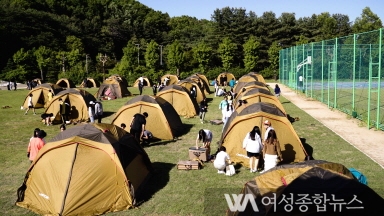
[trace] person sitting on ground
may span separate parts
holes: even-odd
[[[226,148],[223,146],[222,145],[219,149],[219,151],[216,155],[214,162],[214,167],[218,170],[218,174],[225,174],[225,168],[230,164],[231,164],[230,156],[226,152]]]
[[[43,113],[41,116],[42,120],[44,120],[44,124],[48,126],[52,125],[51,117],[52,118],[54,116],[53,113]]]
[[[223,90],[225,90],[223,86],[222,88],[218,89],[217,94],[217,96],[224,96],[225,91]]]
[[[153,134],[149,131],[148,130],[144,130],[142,137],[141,136],[142,141],[142,145],[149,145],[151,141],[152,137],[153,139]]]

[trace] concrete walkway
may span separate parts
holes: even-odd
[[[365,154],[378,164],[384,169],[384,132],[379,130],[370,129],[369,131],[367,127],[359,127],[359,120],[353,118],[349,119],[347,115],[337,110],[331,110],[324,104],[318,101],[306,97],[297,93],[286,86],[278,84],[281,89],[282,95],[298,107],[316,119],[331,130],[333,131],[356,148]],[[271,87],[275,87],[275,83],[268,83]]]

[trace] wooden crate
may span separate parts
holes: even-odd
[[[198,158],[202,161],[204,161],[204,162],[208,160],[208,158],[206,152],[206,148],[202,148],[196,149],[196,147],[190,147],[189,150],[189,158],[190,160],[194,160],[194,159]]]
[[[197,161],[179,161],[177,165],[177,169],[182,170],[196,170],[200,169],[199,162]]]

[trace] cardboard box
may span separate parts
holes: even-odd
[[[202,148],[196,149],[196,147],[190,147],[189,150],[189,158],[190,160],[194,160],[194,159],[198,158],[202,161],[204,161],[204,162],[208,160],[208,158],[206,152],[206,148]]]
[[[199,163],[198,161],[179,161],[177,165],[177,169],[182,170],[198,170],[200,168]]]

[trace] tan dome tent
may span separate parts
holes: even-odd
[[[177,85],[173,84],[174,85],[167,86],[164,88],[159,92],[158,92],[157,96],[162,98],[170,103],[174,108],[178,114],[178,115],[186,117],[191,117],[196,116],[199,112],[199,108],[197,102],[192,98],[187,89],[182,86]]]
[[[171,140],[178,136],[182,133],[183,129],[183,125],[179,116],[171,104],[162,98],[160,97],[154,97],[146,95],[142,95],[134,97],[130,100],[118,110],[112,122],[114,124],[120,126],[122,122],[129,126],[133,116],[137,113],[141,113],[146,112],[148,113],[146,128],[147,130],[151,131],[154,137],[159,139],[166,140]],[[130,130],[128,127],[126,130]]]
[[[186,80],[190,79],[194,81],[199,85],[199,81],[200,83],[200,84],[202,91],[206,94],[211,94],[211,91],[210,91],[208,83],[205,82],[201,77],[196,75],[193,75],[188,77],[187,76]]]
[[[48,95],[49,89],[55,95],[59,93],[59,92],[63,90],[63,88],[55,84],[45,83],[44,83],[30,90],[26,97],[22,106],[24,109],[28,108],[28,104],[29,96],[31,93],[33,95],[32,100],[32,101],[34,108],[38,109],[39,108],[45,108],[49,103],[47,93]]]
[[[224,73],[220,73],[217,78],[219,85],[222,86],[225,84],[221,82],[220,77],[224,77],[224,80],[227,84],[228,86],[229,81],[233,79],[236,80],[235,76],[231,73],[227,72],[222,72]]]
[[[91,88],[95,87],[96,88],[100,87],[100,83],[96,80],[95,80],[92,78],[87,78],[85,84],[83,80],[82,84],[80,86],[81,88],[88,87],[86,88]]]
[[[266,86],[267,85],[263,83],[258,81],[254,81],[250,82],[239,82],[235,85],[234,89],[234,93],[238,93],[239,94],[243,89],[243,88],[247,89],[248,88],[252,88],[253,86],[257,86],[259,88],[263,88],[268,90],[270,89]]]
[[[247,86],[243,88],[242,88],[240,92],[236,94],[235,99],[235,104],[239,99],[241,97],[249,91],[255,89],[257,90],[253,90],[259,93],[274,96],[274,95],[268,88],[255,85],[250,85],[252,86]],[[253,93],[255,93],[254,91]]]
[[[70,80],[66,78],[61,78],[63,79],[59,79],[56,83],[58,85],[64,88],[76,88],[75,84]]]
[[[197,76],[199,76],[209,87],[210,82],[209,84],[209,81],[204,74],[198,73],[194,74]]]
[[[60,104],[59,100],[60,98],[64,101],[68,102],[71,108],[69,118],[71,121],[78,122],[87,121],[89,117],[88,112],[89,101],[96,101],[96,99],[93,95],[88,92],[84,90],[74,89],[66,89],[66,90],[59,92],[52,100],[50,104],[49,103],[44,113],[52,113],[55,117],[53,123],[61,123],[62,119],[60,113]]]
[[[169,74],[165,74],[167,75],[163,75],[161,78],[161,82],[164,83],[164,80],[167,76],[169,80],[169,82],[168,80],[167,85],[169,85],[176,84],[179,80],[177,76],[175,75]]]
[[[41,215],[104,215],[105,213],[126,210],[134,207],[141,192],[152,171],[152,166],[147,154],[144,150],[131,135],[120,128],[110,124],[81,124],[60,133],[42,148],[26,174],[23,184],[18,190],[18,196],[17,205]]]
[[[123,83],[126,87],[130,86],[128,85],[128,81],[123,77],[117,74],[113,74],[115,75],[111,75],[110,77],[106,78],[106,80],[117,80],[118,82]],[[105,83],[105,82],[106,81],[102,82]]]
[[[251,131],[254,126],[259,126],[263,137],[266,130],[263,124],[264,120],[269,120],[272,124],[272,126],[275,130],[280,143],[280,146],[284,163],[297,162],[304,161],[307,154],[300,140],[293,127],[285,115],[276,105],[263,102],[248,105],[238,113],[237,109],[230,117],[223,130],[221,141],[222,145],[226,147],[228,153],[233,161],[248,166],[249,162],[246,151],[242,147],[243,140],[247,133]]]
[[[152,86],[152,82],[146,77],[143,77],[143,81],[144,87],[150,87]],[[138,87],[140,81],[139,78],[134,82],[133,87]]]
[[[278,166],[258,176],[244,184],[240,194],[245,196],[249,195],[253,198],[244,207],[243,211],[239,211],[228,209],[226,215],[230,216],[241,215],[320,215],[323,209],[326,215],[383,215],[384,211],[384,199],[368,186],[361,183],[353,177],[353,175],[346,167],[341,164],[317,160],[311,160],[294,164],[289,164]],[[283,200],[289,200],[292,194],[295,201],[289,205]],[[307,197],[307,205],[296,200]],[[261,202],[268,203],[269,199],[277,204],[266,205]],[[335,204],[343,206],[341,211],[335,208]],[[253,209],[252,204],[253,200],[259,210]],[[335,203],[331,200],[339,200]],[[354,207],[364,207],[362,208],[352,208]],[[288,214],[287,210],[291,209]]]
[[[249,82],[258,81],[258,80],[257,76],[255,76],[251,74],[248,74],[244,75],[238,79],[238,82]]]
[[[185,79],[180,81],[176,84],[185,87],[188,91],[189,93],[193,86],[195,86],[197,93],[196,101],[198,104],[205,98],[205,94],[204,93],[201,89],[196,82],[190,79]]]
[[[246,100],[248,104],[252,104],[260,102],[265,102],[274,104],[285,114],[287,113],[286,112],[283,106],[277,97],[273,95],[268,91],[264,89],[256,88],[251,88],[249,89],[248,89],[237,97],[236,100],[235,106],[234,108],[240,112],[241,112],[241,110],[239,110],[246,106],[243,106],[243,105],[239,107],[239,103],[236,102],[239,100]]]
[[[261,74],[256,72],[251,72],[246,75],[249,75],[256,76],[258,81],[266,84],[265,80]]]
[[[130,93],[127,87],[121,79],[111,78],[107,78],[99,88],[95,95],[96,98],[104,98],[113,99],[126,97],[131,96],[131,91]]]

